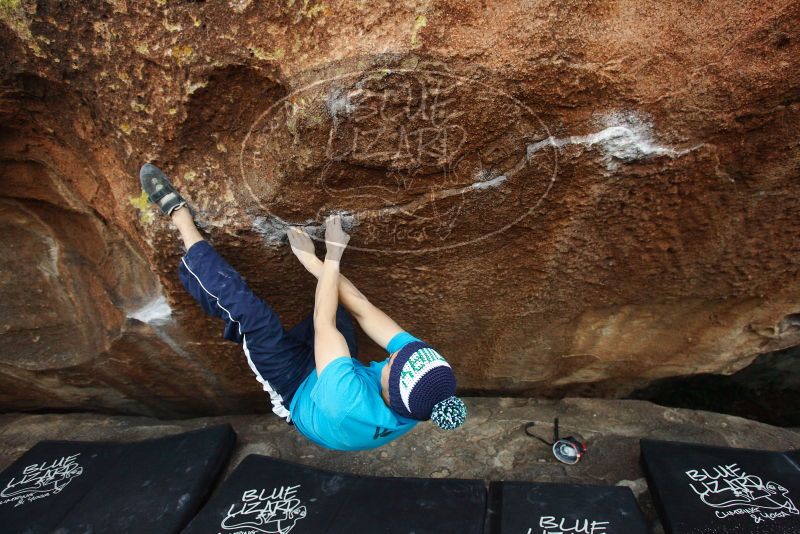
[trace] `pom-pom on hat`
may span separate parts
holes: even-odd
[[[389,381],[389,389],[390,405],[396,412],[405,417],[420,420],[431,420],[439,427],[448,430],[458,428],[465,421],[467,413],[466,407],[462,400],[455,396],[456,382],[455,376],[446,360],[433,348],[421,341],[412,341],[399,350],[390,370]]]

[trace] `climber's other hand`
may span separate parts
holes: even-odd
[[[326,220],[325,240],[327,249],[326,255],[326,259],[330,259],[336,261],[340,260],[343,253],[349,241],[350,237],[342,228],[341,219],[341,215],[335,214],[328,217]]]

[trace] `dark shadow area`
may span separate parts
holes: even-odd
[[[650,401],[666,406],[718,412],[747,418],[778,426],[791,427],[800,427],[800,349],[800,345],[783,350],[764,354],[756,358],[751,365],[732,375],[703,374],[685,377],[673,377],[659,380],[633,393],[630,398]]]

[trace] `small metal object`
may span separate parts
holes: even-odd
[[[554,424],[554,435],[552,443],[546,440],[527,431],[536,424],[533,422],[526,423],[524,427],[524,431],[528,436],[533,437],[552,448],[552,452],[558,461],[568,465],[573,465],[579,462],[586,452],[587,448],[586,444],[571,435],[560,439],[559,432],[559,419],[555,417]]]

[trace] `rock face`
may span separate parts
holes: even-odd
[[[800,436],[797,432],[720,414],[659,407],[648,402],[587,399],[566,399],[556,402],[525,399],[466,398],[470,418],[465,426],[452,432],[443,432],[430,423],[419,424],[413,431],[384,447],[369,451],[345,452],[322,449],[304,438],[293,428],[275,416],[235,416],[165,421],[148,418],[90,414],[34,415],[12,414],[0,415],[0,471],[37,442],[43,439],[132,441],[168,435],[224,422],[232,423],[238,435],[238,442],[228,473],[248,454],[261,454],[322,468],[365,475],[435,478],[459,478],[623,485],[631,488],[649,520],[656,526],[658,522],[639,461],[639,439],[646,438],[724,446],[785,451],[800,448]],[[532,432],[546,438],[551,437],[553,419],[558,415],[563,435],[577,435],[588,442],[588,455],[579,463],[568,467],[556,461],[548,447],[525,434],[522,426],[529,421],[535,422]]]
[[[177,416],[268,408],[237,346],[221,341],[219,322],[205,318],[177,281],[176,266],[182,252],[173,229],[142,197],[135,173],[145,160],[161,165],[190,200],[208,237],[290,326],[311,311],[314,285],[284,245],[286,224],[303,224],[316,233],[324,214],[343,211],[354,235],[342,268],[364,293],[413,333],[437,346],[457,371],[461,391],[557,396],[567,394],[623,396],[656,380],[677,375],[737,372],[760,354],[800,344],[798,128],[800,122],[799,5],[749,1],[683,2],[438,2],[402,5],[355,2],[125,2],[58,3],[11,0],[0,2],[0,239],[4,251],[0,276],[0,407],[5,408],[75,408]],[[361,360],[384,358],[383,351],[363,339]]]

